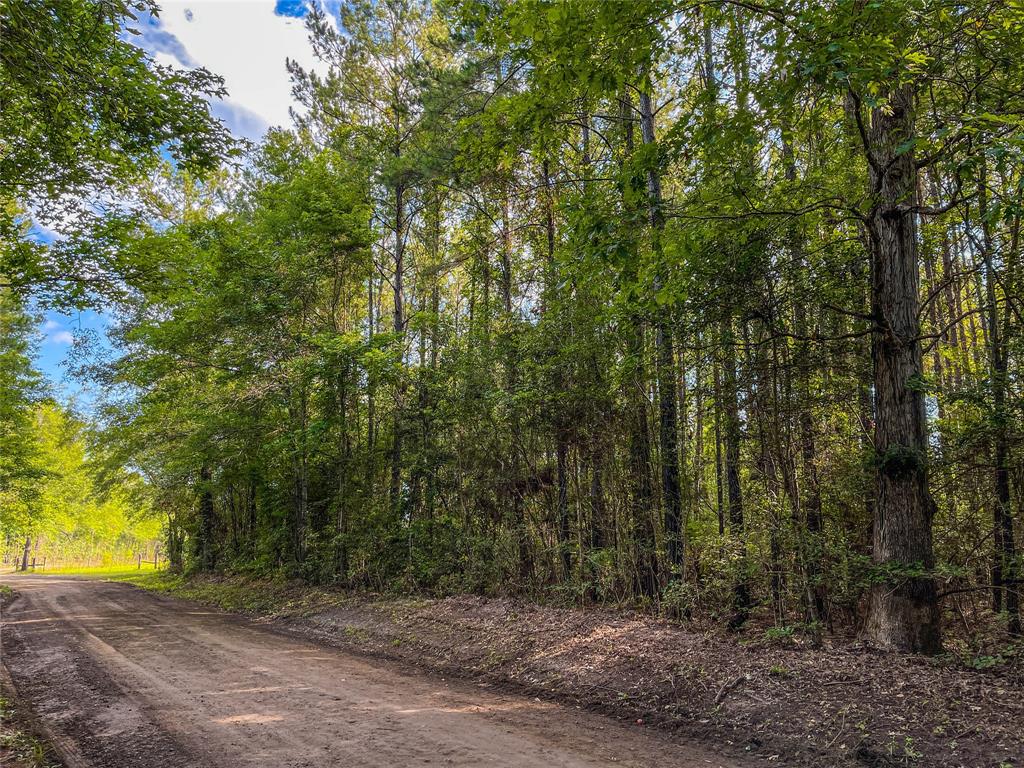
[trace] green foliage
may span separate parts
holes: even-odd
[[[880,472],[894,478],[902,478],[911,477],[922,473],[927,465],[927,459],[921,450],[906,446],[892,445],[883,453],[876,457],[877,465]]]
[[[45,475],[45,466],[38,443],[34,438],[34,416],[36,404],[43,395],[41,377],[31,364],[34,347],[34,318],[25,311],[19,298],[7,288],[0,288],[0,511],[3,527],[24,528],[39,515],[39,482]]]
[[[39,468],[30,481],[31,494],[22,500],[21,512],[16,504],[6,503],[0,523],[0,535],[6,539],[5,558],[15,563],[20,562],[23,541],[31,538],[33,557],[53,568],[59,564],[119,560],[123,562],[134,559],[139,552],[151,549],[161,536],[161,524],[149,505],[149,492],[138,475],[120,468],[113,478],[108,477],[104,489],[95,461],[88,455],[86,426],[67,411],[49,401],[42,401],[34,407],[27,437],[32,441],[34,465]]]
[[[1020,559],[994,520],[993,459],[1001,450],[1012,493],[999,508],[1012,533],[1021,493],[1021,241],[1024,60],[1019,9],[1011,2],[785,2],[769,5],[526,1],[516,3],[397,1],[345,3],[336,19],[317,3],[306,20],[319,67],[289,66],[303,111],[294,130],[272,130],[239,167],[208,173],[152,162],[147,130],[128,156],[90,155],[106,127],[82,133],[84,179],[131,182],[132,203],[42,254],[17,231],[4,254],[13,265],[56,263],[84,254],[116,302],[115,356],[85,365],[81,373],[105,391],[95,443],[35,441],[66,484],[45,491],[55,515],[108,541],[121,519],[98,503],[85,520],[73,517],[73,489],[96,485],[110,509],[159,509],[173,566],[182,570],[229,570],[380,590],[527,594],[561,602],[643,603],[675,619],[752,620],[769,643],[861,625],[869,591],[935,581],[966,601],[990,578],[979,553],[1013,576]],[[927,557],[879,554],[879,480],[918,483],[930,517],[913,541],[936,541]],[[919,297],[886,303],[879,222],[901,220],[918,264],[903,276]],[[880,410],[908,404],[927,415],[922,433],[896,438],[880,427]],[[177,99],[174,135],[199,136],[196,163],[223,150]],[[193,97],[216,84],[205,76],[186,84],[150,67],[128,78]],[[15,375],[10,413],[36,414],[29,378]],[[879,354],[911,349],[912,364],[885,371]],[[23,371],[28,347],[11,340],[11,371]],[[895,204],[884,196],[897,180],[916,192]],[[95,476],[76,472],[86,454],[99,466]],[[18,486],[31,496],[47,486],[38,479]],[[681,520],[671,520],[676,472]]]
[[[0,6],[0,148],[0,282],[60,303],[81,303],[107,276],[98,266],[63,257],[61,250],[37,249],[26,243],[19,219],[27,206],[42,225],[59,225],[68,234],[95,217],[93,206],[101,197],[123,192],[160,162],[160,153],[167,153],[182,169],[205,171],[216,167],[232,150],[233,141],[224,127],[210,115],[207,99],[225,95],[221,79],[202,69],[181,71],[158,64],[130,39],[140,14],[157,14],[157,5],[149,0],[13,0]]]

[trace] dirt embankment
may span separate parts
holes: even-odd
[[[667,729],[687,737],[719,744],[784,765],[829,766],[926,766],[995,768],[1024,765],[1024,671],[1019,664],[998,664],[987,670],[966,669],[958,660],[891,656],[850,645],[818,649],[758,642],[743,644],[715,633],[699,633],[650,617],[595,610],[558,609],[511,600],[470,597],[389,600],[286,585],[254,584],[234,579],[195,580],[178,589],[179,594],[260,615],[272,622],[333,645],[503,687],[509,687]]]

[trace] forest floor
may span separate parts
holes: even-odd
[[[256,617],[265,624],[317,642],[450,678],[461,678],[494,695],[518,695],[602,713],[620,721],[628,734],[661,732],[688,744],[703,743],[748,762],[792,766],[962,766],[995,768],[1024,765],[1024,668],[1013,658],[975,657],[973,665],[954,655],[935,659],[879,654],[847,641],[813,649],[786,636],[732,637],[623,611],[557,608],[503,598],[457,597],[433,599],[359,595],[301,585],[230,578],[179,579],[162,573],[127,573],[115,577],[154,590]]]

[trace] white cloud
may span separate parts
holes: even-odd
[[[226,103],[215,106],[215,110],[237,134],[256,139],[269,126],[290,126],[291,84],[285,65],[286,57],[296,60],[306,67],[312,67],[315,61],[302,19],[274,14],[274,0],[168,0],[162,4],[158,30],[146,33],[140,41],[162,63],[172,63],[180,67],[202,66],[223,77],[229,94]]]
[[[52,319],[47,319],[44,323],[42,327],[43,331],[48,333],[49,332],[61,328],[61,324],[56,321]]]
[[[61,330],[54,333],[50,334],[47,339],[48,342],[57,345],[73,345],[74,341],[74,335],[70,332],[65,330]]]

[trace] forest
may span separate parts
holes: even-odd
[[[309,4],[305,22],[317,65],[289,61],[294,119],[253,143],[231,135],[209,107],[225,90],[216,73],[160,65],[131,41],[136,17],[157,10],[148,0],[16,0],[0,5],[0,523],[11,563],[42,538],[70,557],[163,551],[174,570],[260,574],[374,592],[505,595],[561,605],[629,607],[731,631],[773,626],[812,637],[853,636],[884,650],[930,654],[979,634],[1019,639],[1024,507],[1024,263],[1024,7],[1019,0],[567,0],[360,0]],[[111,317],[107,339],[78,338],[72,360],[75,376],[98,395],[88,411],[57,401],[33,366],[39,312],[95,308]],[[37,224],[61,233],[48,243],[35,236]]]

